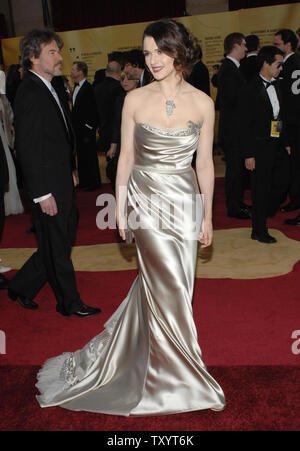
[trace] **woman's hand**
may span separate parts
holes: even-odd
[[[202,231],[199,235],[199,237],[198,239],[201,244],[201,248],[204,248],[210,246],[212,243],[213,236],[213,232],[212,221],[207,219],[204,219],[202,223]]]
[[[124,240],[126,239],[126,235],[127,223],[125,215],[119,212],[118,206],[116,209],[116,219],[117,225],[119,232],[120,237]]]

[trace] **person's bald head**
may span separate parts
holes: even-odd
[[[106,76],[109,77],[116,78],[114,79],[120,80],[121,74],[121,68],[120,64],[116,61],[109,61],[106,67]]]

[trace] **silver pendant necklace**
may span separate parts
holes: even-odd
[[[166,113],[169,118],[173,113],[173,112],[176,107],[176,105],[174,101],[180,90],[183,83],[184,82],[181,82],[179,87],[173,99],[168,99],[164,96],[166,100]]]
[[[174,101],[174,100],[166,100],[166,113],[169,118],[173,113],[173,111],[176,107],[176,105]]]

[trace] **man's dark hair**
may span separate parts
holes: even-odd
[[[291,47],[293,51],[295,51],[297,47],[298,41],[296,34],[290,29],[282,29],[275,33],[275,37],[276,36],[280,35],[282,40],[285,43],[283,44],[291,43]]]
[[[241,45],[242,42],[245,37],[242,33],[237,32],[233,32],[225,37],[224,42],[224,49],[225,55],[228,55],[232,50],[235,44],[237,44]]]
[[[108,53],[107,58],[108,56],[108,62],[115,61],[119,63],[120,65],[122,64],[123,56],[123,52],[116,51],[112,51],[114,52]]]
[[[20,41],[21,61],[22,66],[27,70],[32,68],[32,63],[30,57],[34,56],[35,58],[39,58],[42,48],[42,44],[47,44],[53,41],[56,41],[58,48],[61,50],[63,46],[63,42],[59,35],[49,29],[33,29]]]
[[[82,71],[84,76],[86,77],[88,73],[88,67],[86,63],[82,61],[74,61],[73,64],[76,64],[77,68],[78,71]]]
[[[127,52],[124,52],[122,66],[124,67],[126,63],[129,63],[136,67],[143,69],[145,68],[145,59],[142,50],[137,49],[133,49]]]
[[[278,55],[284,56],[284,54],[280,49],[275,46],[265,46],[260,49],[260,50],[257,56],[257,66],[259,71],[260,71],[264,63],[265,62],[267,62],[270,66],[275,60],[276,55]]]
[[[260,43],[259,37],[256,35],[247,35],[245,39],[246,43],[247,51],[250,52],[258,50]]]

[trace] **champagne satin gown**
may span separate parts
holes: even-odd
[[[68,409],[131,416],[163,415],[205,409],[222,410],[225,406],[225,398],[220,386],[208,372],[202,359],[192,312],[192,302],[197,252],[197,240],[190,235],[194,229],[194,220],[192,216],[197,200],[198,187],[194,171],[190,166],[193,154],[197,147],[201,124],[189,121],[186,127],[181,129],[158,128],[147,124],[135,124],[135,164],[128,183],[129,216],[128,223],[131,228],[133,219],[142,223],[142,227],[134,230],[139,266],[139,273],[125,299],[106,323],[104,331],[92,339],[83,349],[66,353],[47,361],[38,373],[38,387],[40,394],[37,398],[41,407],[58,406]],[[184,209],[180,208],[180,201],[185,198]],[[164,209],[164,201],[173,207]],[[156,203],[157,196],[163,204]]]

